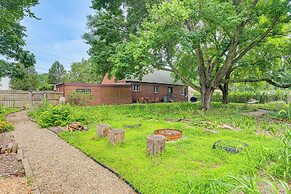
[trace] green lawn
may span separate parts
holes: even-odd
[[[117,172],[130,182],[143,193],[215,193],[214,186],[217,193],[227,193],[231,187],[220,182],[232,182],[228,175],[240,176],[242,174],[270,174],[278,177],[282,177],[278,168],[277,160],[283,149],[279,137],[269,137],[255,134],[257,130],[268,130],[274,133],[288,128],[288,120],[277,123],[268,123],[266,119],[258,121],[255,117],[241,115],[242,112],[247,112],[261,108],[278,109],[283,104],[255,105],[234,104],[228,105],[214,104],[213,109],[207,112],[199,110],[199,104],[181,103],[174,103],[170,104],[127,105],[117,106],[79,107],[68,107],[74,118],[81,118],[82,122],[90,127],[88,132],[61,132],[60,137]],[[146,137],[161,128],[175,128],[183,131],[183,138],[178,141],[166,143],[166,152],[158,157],[146,157]],[[110,145],[107,139],[96,138],[96,127],[99,122],[109,124],[114,128],[121,128],[125,130],[125,143],[115,146]],[[223,150],[212,149],[213,143],[219,140],[238,140],[249,144],[248,149],[236,154],[230,154]],[[216,127],[223,123],[241,128],[239,132]],[[141,128],[124,129],[124,125],[136,125],[143,124]],[[189,119],[191,123],[180,123],[177,119]],[[217,133],[210,132],[204,129],[216,130]]]

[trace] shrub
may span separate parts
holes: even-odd
[[[0,133],[6,132],[10,131],[14,129],[14,126],[9,123],[6,121],[0,121]]]
[[[90,101],[94,100],[94,99],[91,93],[83,93],[74,91],[72,92],[68,95],[68,99],[67,99],[69,104],[76,106],[84,106],[89,105]]]
[[[41,127],[60,126],[64,126],[71,122],[80,122],[85,120],[84,116],[79,114],[80,115],[73,114],[71,107],[68,105],[59,105],[55,106],[51,105],[48,105],[46,110],[45,110],[39,114],[36,118]]]
[[[243,91],[245,92],[232,91],[230,92],[228,97],[230,102],[235,103],[246,103],[247,101],[251,99],[255,99],[259,101],[261,103],[266,103],[276,101],[286,101],[288,91],[276,90],[272,91]],[[216,92],[213,94],[212,101],[215,102],[221,102],[222,100],[222,93],[218,92]],[[194,95],[199,98],[197,99],[201,99],[201,95],[198,93]]]

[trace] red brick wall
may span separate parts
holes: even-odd
[[[168,87],[173,87],[173,94],[175,101],[187,101],[187,97],[181,94],[183,87],[185,86],[172,85],[162,84],[146,83],[132,82],[132,86],[133,85],[135,84],[140,86],[140,91],[138,92],[134,92],[132,89],[132,94],[133,102],[135,102],[141,98],[148,98],[152,99],[155,98],[159,98],[161,102],[162,101],[164,96],[167,96],[168,92]],[[159,86],[159,93],[153,93],[153,87],[155,86]]]
[[[63,85],[58,85],[57,87],[57,91],[59,91],[63,92],[65,97],[68,99],[69,94],[77,89],[91,89],[91,94],[92,92],[93,99],[90,105],[112,104],[128,104],[132,103],[132,98],[131,85],[129,84],[98,84],[90,84],[70,83],[66,83]]]

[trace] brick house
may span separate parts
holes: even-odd
[[[158,70],[152,73],[146,75],[140,80],[134,78],[123,80],[118,81],[113,78],[109,79],[106,75],[103,79],[101,83],[102,85],[113,84],[117,85],[122,84],[130,84],[132,92],[132,102],[151,102],[174,101],[187,101],[188,91],[188,87],[184,85],[181,81],[176,81],[171,77],[170,72]]]
[[[59,92],[63,92],[63,96],[67,98],[68,99],[70,93],[74,91],[82,93],[91,93],[93,98],[93,99],[90,104],[91,105],[112,104],[128,104],[132,103],[132,98],[131,85],[129,84],[108,84],[104,85],[100,84],[95,84],[75,83],[59,83],[61,84],[56,84],[55,89],[55,90]]]

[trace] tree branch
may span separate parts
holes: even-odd
[[[274,81],[274,80],[267,78],[261,78],[259,79],[253,79],[237,80],[225,80],[224,83],[251,83],[260,82],[264,82],[264,81],[274,86],[282,88],[291,88],[291,83],[279,83]]]
[[[264,40],[264,39],[273,29],[279,19],[279,16],[275,16],[270,26],[269,27],[264,33],[251,43],[242,50],[233,61],[233,63],[237,63],[245,54],[259,43]]]

